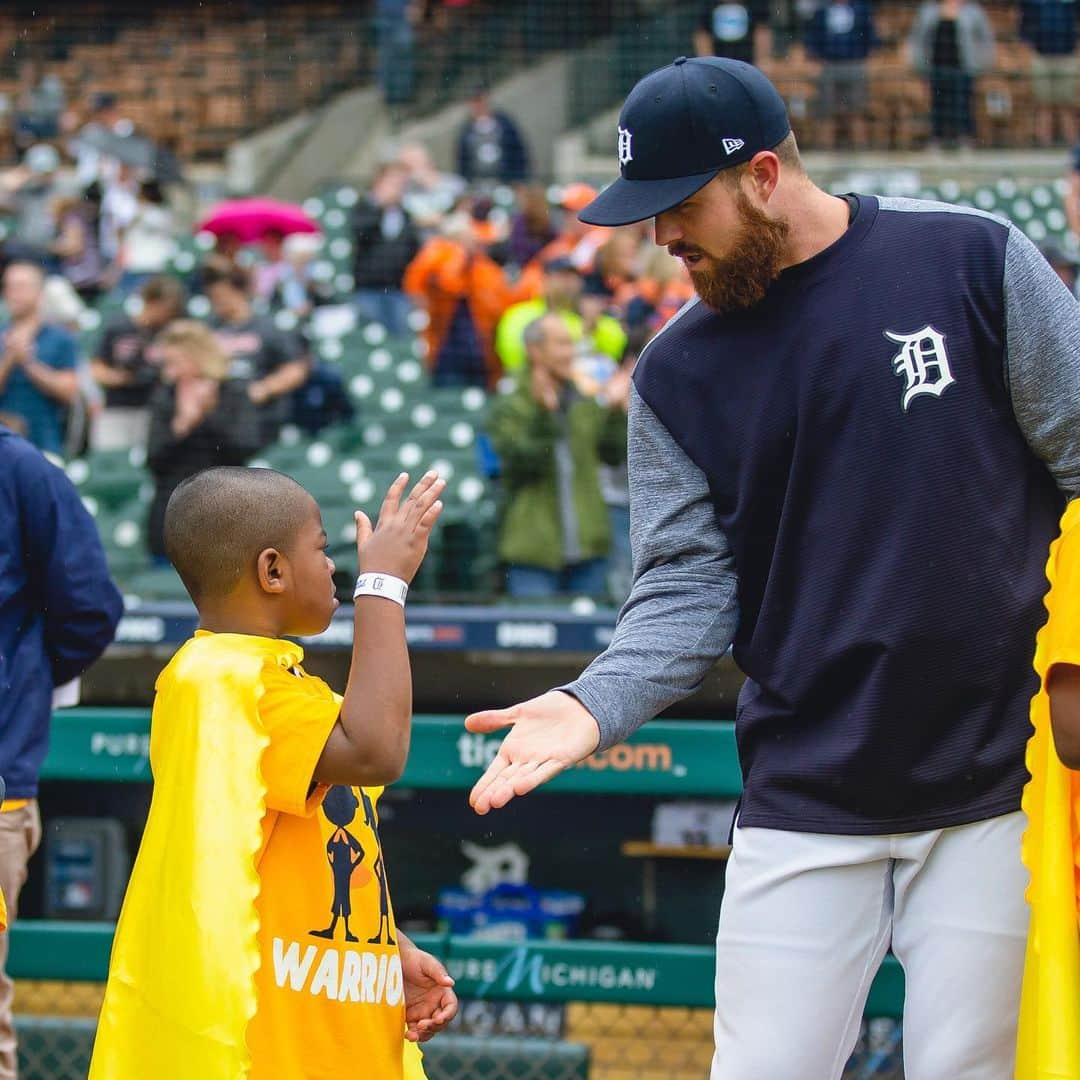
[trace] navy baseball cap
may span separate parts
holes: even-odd
[[[682,202],[710,182],[720,171],[744,163],[761,151],[775,148],[792,131],[783,99],[768,78],[754,66],[737,60],[713,57],[680,58],[640,79],[625,101],[618,122],[618,148],[621,176],[578,214],[581,221],[592,225],[613,226],[628,224],[656,216]]]

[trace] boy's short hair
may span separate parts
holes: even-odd
[[[262,551],[271,547],[287,553],[309,514],[313,497],[298,483],[282,473],[270,469],[229,466],[210,468],[180,483],[169,499],[164,518],[164,541],[166,553],[195,603],[229,594]]]

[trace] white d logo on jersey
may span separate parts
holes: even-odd
[[[922,394],[929,394],[938,397],[956,381],[952,374],[945,346],[945,335],[928,325],[910,334],[900,334],[885,330],[883,336],[901,346],[892,360],[894,371],[904,379],[904,390],[902,398],[902,409],[906,412],[912,399]]]
[[[632,160],[632,150],[631,146],[632,134],[629,130],[619,127],[618,130],[618,157],[620,165],[623,166]]]

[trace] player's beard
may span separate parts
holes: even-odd
[[[790,228],[786,221],[771,218],[754,206],[741,190],[734,195],[741,222],[740,231],[724,257],[718,258],[705,251],[681,244],[673,244],[669,250],[676,255],[691,252],[702,256],[697,268],[689,270],[694,289],[703,302],[720,315],[746,309],[760,302],[783,268]]]

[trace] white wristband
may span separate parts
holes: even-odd
[[[354,600],[362,596],[379,596],[393,601],[404,607],[409,585],[404,580],[384,574],[374,573],[367,573],[359,576],[357,580],[353,596]]]

